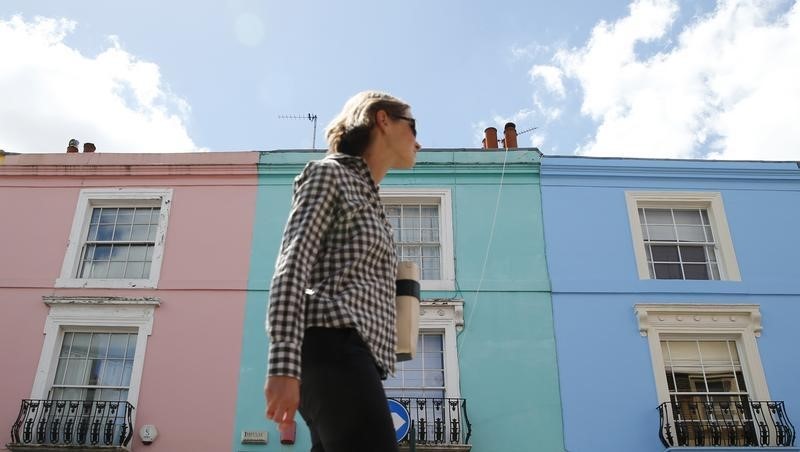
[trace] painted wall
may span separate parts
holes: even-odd
[[[133,450],[167,451],[184,450],[211,451],[228,450],[232,433],[241,339],[256,194],[256,153],[220,153],[216,154],[168,154],[134,155],[123,154],[67,155],[60,154],[9,156],[0,167],[0,211],[3,217],[0,266],[0,360],[3,364],[3,381],[0,392],[0,451],[10,439],[9,431],[17,415],[21,399],[29,397],[43,342],[42,333],[48,310],[42,299],[43,295],[158,297],[162,305],[155,310],[153,330],[148,342],[136,412],[136,425],[155,424],[160,431],[156,442],[144,447],[135,435]],[[80,188],[154,187],[174,189],[159,289],[62,289],[53,287],[61,269]]]
[[[566,447],[570,452],[635,450],[644,452],[665,450],[658,438],[658,402],[647,338],[640,336],[632,307],[638,303],[672,303],[759,304],[763,318],[763,332],[757,343],[772,400],[786,400],[789,418],[800,423],[800,391],[795,382],[800,373],[799,330],[795,325],[800,311],[800,268],[795,264],[800,251],[800,208],[800,173],[795,163],[676,161],[544,157],[542,167],[542,196],[548,264],[552,286]],[[624,191],[720,191],[743,281],[674,281],[638,280]]]
[[[541,450],[563,451],[560,405],[550,298],[544,251],[538,180],[539,154],[535,151],[525,151],[427,150],[420,152],[414,170],[391,172],[383,182],[383,187],[450,188],[452,196],[455,265],[459,291],[423,291],[423,298],[454,297],[464,298],[465,327],[458,337],[461,396],[467,399],[468,413],[472,426],[472,451],[529,451],[533,439]],[[242,349],[242,362],[233,450],[254,451],[279,449],[277,429],[269,422],[265,426],[263,391],[267,345],[264,328],[269,283],[290,203],[291,182],[309,159],[323,158],[321,153],[285,152],[262,153],[255,231]],[[267,446],[240,445],[241,430],[267,430],[270,440]],[[294,450],[307,450],[309,446],[307,431],[298,415],[298,440]]]

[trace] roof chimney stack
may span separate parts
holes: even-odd
[[[79,144],[80,144],[78,140],[74,139],[70,139],[68,143],[68,146],[66,152],[69,153],[77,153],[79,152],[78,148]]]
[[[497,129],[493,127],[489,127],[485,129],[485,137],[483,140],[483,149],[497,149],[498,147]]]
[[[83,152],[86,153],[91,153],[95,152],[96,148],[94,143],[85,142],[83,146]]]
[[[516,127],[514,123],[510,122],[505,124],[504,131],[504,144],[506,149],[518,148],[517,140],[517,136]]]

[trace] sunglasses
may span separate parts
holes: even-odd
[[[417,134],[416,125],[416,120],[413,118],[408,117],[399,115],[388,115],[396,119],[399,119],[404,120],[408,122],[411,129],[412,133],[416,138]]]

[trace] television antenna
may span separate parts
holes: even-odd
[[[539,128],[540,127],[536,126],[521,131],[517,133],[517,137],[526,133],[531,132]],[[502,142],[503,147],[505,147],[505,138],[503,138],[498,140],[501,144]]]
[[[309,113],[305,115],[279,115],[278,118],[281,119],[306,119],[312,122],[313,124],[312,146],[312,150],[316,150],[315,144],[316,138],[317,118],[316,114]]]

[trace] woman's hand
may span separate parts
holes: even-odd
[[[300,384],[299,380],[293,377],[285,376],[269,376],[265,388],[265,396],[267,405],[266,414],[266,418],[271,420],[277,423],[281,432],[294,422],[295,413],[299,405],[300,388]]]

